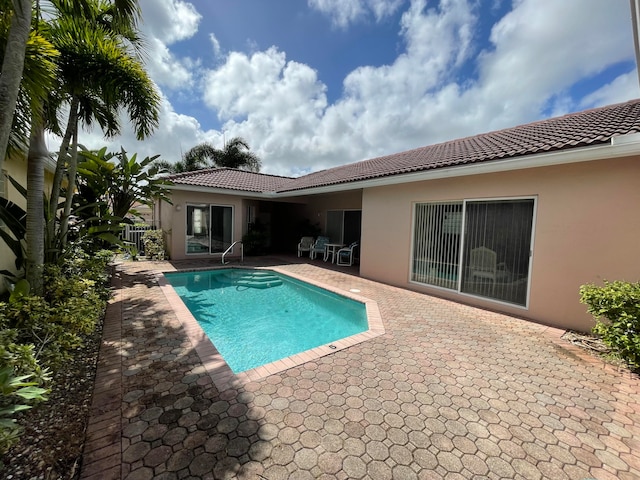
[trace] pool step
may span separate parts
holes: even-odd
[[[241,286],[263,289],[282,285],[282,280],[277,276],[268,272],[257,271],[251,272],[244,272],[232,271],[215,277],[217,281],[226,285]]]

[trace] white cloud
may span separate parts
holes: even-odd
[[[394,14],[404,2],[404,0],[308,0],[308,5],[313,8],[330,17],[333,24],[341,28],[345,28],[351,23],[361,21],[366,18],[371,14],[374,16],[376,21],[380,21],[386,17]]]
[[[610,104],[619,103],[638,96],[639,84],[638,74],[635,69],[630,72],[619,76],[611,82],[592,93],[586,96],[581,100],[580,105],[583,108],[588,108]]]
[[[206,104],[217,111],[220,119],[226,122],[224,128],[228,137],[241,136],[248,140],[251,147],[260,155],[270,159],[271,169],[282,171],[289,169],[288,161],[291,155],[300,155],[305,151],[309,151],[309,146],[327,103],[324,86],[318,81],[316,72],[307,66],[296,62],[286,60],[285,54],[272,47],[266,51],[256,53],[250,56],[236,52],[229,55],[224,65],[206,74],[204,99]]]
[[[263,160],[263,172],[281,174],[298,174],[487,131],[512,126],[547,116],[622,101],[640,96],[635,70],[621,75],[610,84],[576,98],[572,88],[579,83],[583,92],[588,81],[615,64],[634,61],[628,3],[596,0],[517,0],[512,10],[491,28],[490,46],[479,52],[478,36],[482,22],[476,1],[442,0],[439,5],[423,0],[413,0],[402,16],[399,27],[401,43],[407,48],[391,63],[377,67],[359,67],[344,78],[344,95],[329,106],[325,86],[312,66],[288,60],[286,53],[275,47],[250,54],[232,52],[218,58],[222,63],[202,75],[202,86],[192,78],[200,78],[198,61],[163,55],[164,40],[155,37],[157,58],[150,70],[155,81],[165,88],[190,87],[183,93],[196,95],[201,87],[203,101],[222,122],[225,137],[242,136]],[[192,117],[177,113],[165,98],[163,105],[160,130],[146,142],[135,142],[128,131],[113,144],[144,156],[162,153],[164,159],[176,161],[183,151],[205,140],[221,145],[222,132],[203,132],[199,123]],[[384,2],[309,0],[310,5],[349,24],[371,14],[380,19],[403,2]],[[166,15],[152,17],[163,25],[150,27],[149,32],[163,32]],[[214,34],[209,35],[215,53],[223,50]],[[177,32],[167,36],[178,39]],[[180,5],[166,1],[162,5]],[[189,32],[187,27],[175,31]]]
[[[401,34],[407,49],[392,64],[376,67],[359,67],[344,79],[344,96],[332,105],[326,105],[325,88],[310,67],[286,60],[285,53],[274,48],[248,56],[231,52],[224,64],[206,75],[205,101],[225,123],[228,136],[242,135],[263,159],[264,171],[287,174],[293,171],[309,171],[530,121],[546,114],[561,114],[577,106],[567,93],[571,86],[582,79],[598,73],[608,66],[632,58],[631,33],[620,28],[626,21],[626,8],[615,8],[598,0],[585,1],[523,0],[515,3],[514,10],[494,25],[491,35],[492,49],[478,53],[474,44],[479,19],[473,3],[463,0],[445,0],[436,8],[429,8],[425,0],[415,0],[402,16]],[[367,5],[362,2],[338,2],[323,2],[313,1],[315,7],[353,21]],[[592,96],[591,103],[613,98],[612,93],[622,80]],[[479,73],[475,80],[463,77],[459,72],[470,66]],[[626,93],[618,95],[620,99],[635,97],[639,90],[627,84]],[[599,42],[587,42],[597,31]]]
[[[178,41],[187,39],[191,37],[197,32],[199,23],[202,17],[191,3],[184,2],[179,0],[140,0],[139,3],[143,13],[144,22],[141,26],[142,30],[149,35],[161,41],[166,45],[170,45]]]
[[[156,38],[152,38],[147,43],[147,50],[148,54],[145,63],[148,74],[161,86],[171,89],[183,89],[191,86],[193,81],[193,73],[189,66],[189,59],[179,59],[174,56],[166,45]]]
[[[145,42],[145,63],[148,74],[159,87],[174,90],[183,90],[187,95],[191,93],[200,64],[199,60],[186,57],[178,58],[169,50],[169,45],[192,37],[197,31],[201,16],[190,3],[174,0],[140,0],[143,18],[140,28]],[[81,134],[80,142],[89,149],[96,149],[107,146],[110,151],[119,151],[121,146],[130,154],[137,153],[139,157],[153,156],[159,154],[166,160],[175,161],[180,160],[182,152],[204,141],[217,141],[220,133],[213,131],[207,132],[203,131],[198,121],[193,117],[176,112],[166,96],[162,95],[159,119],[159,127],[150,138],[138,142],[132,128],[125,115],[121,113],[121,136],[106,140],[98,127]],[[60,139],[54,136],[48,136],[48,147],[53,151],[59,149]]]
[[[212,32],[209,36],[212,46],[214,53],[215,58],[220,58],[222,54],[222,49],[220,43],[216,37]]]
[[[193,76],[192,67],[195,61],[188,58],[178,58],[170,51],[169,46],[173,43],[191,38],[197,31],[201,16],[190,3],[174,0],[140,0],[144,22],[139,26],[144,36],[146,50],[145,63],[150,75],[158,85],[171,89],[183,89],[190,88],[193,83]]]
[[[610,65],[633,58],[631,31],[628,19],[628,6],[593,0],[587,2],[578,0],[558,2],[554,0],[522,1],[493,28],[491,38],[496,50],[485,53],[480,60],[481,76],[480,89],[497,103],[501,98],[506,121],[514,122],[535,114],[556,94],[569,88],[578,81],[597,74]]]

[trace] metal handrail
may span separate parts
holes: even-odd
[[[241,260],[241,264],[243,261],[243,245],[242,241],[236,241],[232,243],[230,247],[228,247],[226,251],[222,254],[222,256],[221,260],[222,264],[227,264],[230,262],[225,262],[225,258],[226,254],[233,250],[233,249],[236,244],[240,244]]]

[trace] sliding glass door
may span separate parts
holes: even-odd
[[[452,289],[456,289],[458,284],[462,220],[463,202],[452,203],[417,204],[415,210],[413,267],[411,279],[416,282]]]
[[[333,243],[351,244],[353,242],[359,242],[361,235],[361,228],[362,214],[361,210],[329,210],[327,213],[327,225],[326,229],[327,235]]]
[[[221,206],[211,205],[211,253],[223,253],[232,243],[232,207],[228,206]]]
[[[534,210],[534,198],[523,199],[471,200],[448,203],[424,203],[415,205],[412,272],[410,280],[417,282],[519,305],[526,306],[529,280]]]
[[[229,206],[207,205],[187,205],[186,254],[209,253],[222,253],[231,245],[233,236],[233,208]]]

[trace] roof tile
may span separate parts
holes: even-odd
[[[572,148],[596,145],[608,142],[614,136],[640,132],[640,100],[633,101],[589,110],[469,137],[454,140],[362,161],[316,172],[297,178],[281,177],[230,169],[212,169],[176,175],[169,177],[177,184],[196,185],[242,191],[272,193],[292,191],[359,181],[438,168],[442,168]]]

